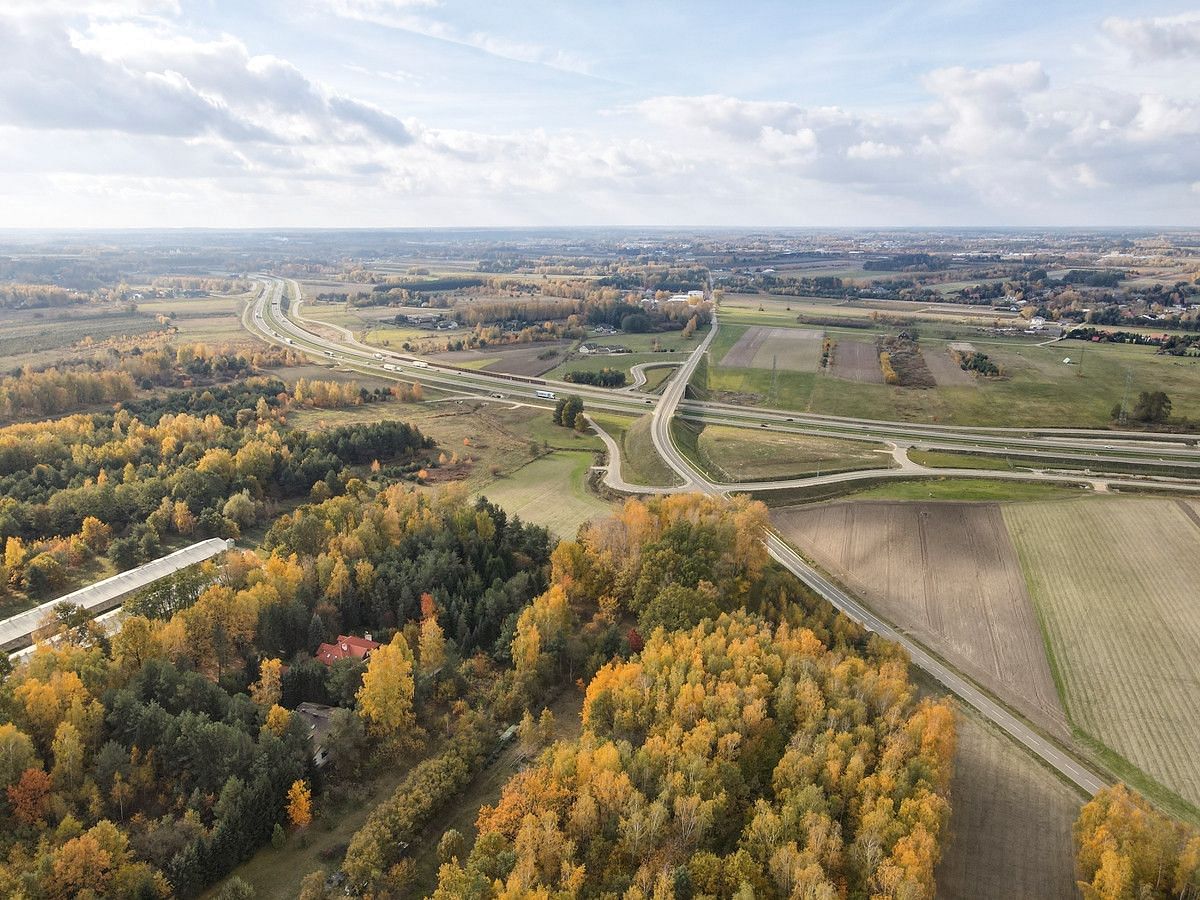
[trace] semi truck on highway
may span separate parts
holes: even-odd
[[[551,391],[545,390],[537,390],[535,393],[537,397],[545,399],[555,399],[555,393]]]

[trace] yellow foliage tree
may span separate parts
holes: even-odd
[[[404,732],[413,728],[415,721],[413,711],[414,685],[412,652],[402,633],[397,633],[389,644],[380,647],[371,654],[361,687],[356,695],[358,712],[373,734],[390,741],[400,741],[404,736]]]
[[[253,702],[261,708],[270,709],[279,703],[282,695],[281,679],[282,675],[282,662],[278,659],[268,659],[261,663],[259,680],[251,686],[250,695]]]
[[[311,824],[312,816],[311,792],[305,780],[300,779],[294,782],[289,790],[287,809],[289,820],[294,827],[302,829]]]

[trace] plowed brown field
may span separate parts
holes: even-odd
[[[833,350],[831,371],[834,376],[848,380],[866,383],[883,383],[883,377],[876,346],[872,342],[852,340],[839,340]]]
[[[785,537],[875,609],[1040,724],[1064,736],[1069,732],[1046,657],[1042,636],[999,505],[987,503],[857,501],[775,510],[771,516]]]
[[[1082,803],[1080,797],[1044,766],[1002,734],[970,712],[960,712],[954,777],[951,786],[951,813],[942,858],[936,870],[937,897],[946,900],[1026,900],[1030,898],[1071,898],[1080,896],[1074,882],[1072,826]]]

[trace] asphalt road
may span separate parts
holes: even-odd
[[[915,474],[954,475],[963,478],[1002,478],[1028,480],[1090,482],[1101,490],[1111,486],[1146,486],[1147,479],[1068,474],[906,467],[817,476],[813,478],[733,485],[714,484],[690,465],[671,437],[671,422],[680,408],[707,421],[736,426],[775,427],[782,431],[828,434],[887,442],[893,446],[931,445],[940,448],[1018,448],[1031,456],[1063,457],[1088,452],[1091,462],[1102,451],[1132,462],[1148,462],[1162,458],[1200,463],[1198,451],[1186,444],[1196,436],[1127,436],[1081,428],[987,428],[925,425],[823,416],[685,400],[686,387],[720,327],[715,315],[711,328],[657,397],[633,389],[618,392],[586,389],[582,386],[548,381],[541,389],[579,394],[591,407],[643,415],[653,407],[652,434],[655,448],[683,483],[666,489],[631,485],[620,476],[619,447],[597,427],[608,449],[607,485],[629,493],[699,491],[717,496],[733,491],[770,490],[868,478],[910,478]],[[904,648],[914,664],[1088,793],[1097,792],[1106,782],[1053,741],[1039,733],[898,629],[893,628],[813,568],[777,535],[770,531],[764,537],[770,555],[846,615]],[[317,352],[358,371],[426,382],[470,397],[497,391],[510,396],[535,397],[535,386],[513,383],[489,373],[462,373],[391,354],[383,354],[403,372],[382,371],[376,349],[357,342],[346,331],[349,345],[333,342],[298,327],[279,307],[284,282],[272,279],[255,305],[259,313],[243,318],[246,326],[273,340]],[[1200,491],[1200,481],[1154,481],[1154,485]]]
[[[772,530],[763,536],[770,555],[843,613],[875,633],[904,647],[913,663],[1041,758],[1090,795],[1104,786],[1105,782],[1054,743],[1033,729],[906,635],[881,619],[814,569],[791,547]],[[696,471],[671,440],[670,425],[687,382],[705,348],[703,344],[694,353],[655,409],[651,434],[658,452],[688,485],[711,495],[726,494],[727,487],[711,483]],[[707,340],[711,340],[718,328],[715,318]]]
[[[692,354],[686,375],[673,374],[671,381],[680,394],[676,407],[688,415],[714,424],[773,428],[782,431],[934,449],[1011,452],[1034,465],[1039,456],[1070,460],[1075,468],[1103,471],[1103,462],[1173,464],[1185,471],[1200,467],[1200,449],[1188,445],[1191,435],[1131,435],[1088,429],[1022,429],[982,428],[878,421],[688,400],[682,396],[686,383],[716,333],[711,328]],[[285,315],[279,304],[286,282],[264,275],[264,292],[246,308],[242,324],[268,341],[310,353],[329,364],[381,378],[415,380],[460,396],[491,399],[496,392],[511,400],[545,406],[546,399],[535,396],[538,389],[577,394],[591,407],[640,417],[658,405],[660,397],[632,387],[617,391],[543,379],[540,385],[511,380],[495,373],[457,370],[358,342],[346,328],[328,325],[343,336],[336,342],[306,329],[300,303]],[[986,473],[968,469],[961,474],[986,478]],[[765,485],[755,489],[769,490],[783,485]],[[290,280],[296,296],[300,286]]]

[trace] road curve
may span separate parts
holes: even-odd
[[[674,488],[631,485],[620,476],[620,447],[601,429],[592,424],[608,448],[609,464],[604,483],[625,493],[656,493],[698,491],[719,497],[735,491],[764,490],[877,477],[914,477],[909,469],[841,473],[791,481],[717,485],[695,470],[674,444],[670,424],[683,401],[688,384],[719,328],[715,309],[710,329],[657,398],[636,392],[636,387],[627,392],[592,391],[580,386],[548,382],[549,387],[582,395],[595,407],[644,414],[646,405],[653,405],[651,436],[657,451],[683,482]],[[913,662],[1090,795],[1105,783],[1051,740],[1040,734],[906,635],[889,625],[814,569],[776,534],[770,531],[763,536],[771,556],[851,618],[904,647]],[[702,409],[708,419],[730,424],[792,423],[851,429],[884,441],[906,436],[987,442],[1001,440],[1055,454],[1103,439],[1130,453],[1143,438],[1085,429],[996,429],[917,425],[766,410],[748,410],[737,406],[686,401],[687,409]],[[269,278],[260,298],[251,304],[242,320],[249,329],[276,343],[295,344],[311,353],[314,347],[346,364],[378,374],[377,350],[348,337],[350,349],[301,329],[278,308],[284,282]],[[533,389],[485,374],[447,370],[387,353],[386,357],[420,369],[382,377],[419,378],[464,394],[477,394],[498,389],[511,394],[534,394]],[[1133,479],[977,470],[927,469],[922,474],[1027,480],[1090,482],[1099,487],[1147,484]],[[1154,435],[1158,442],[1174,442],[1187,437]],[[293,335],[292,340],[269,327],[269,323]],[[272,304],[281,321],[270,320]],[[1197,487],[1180,483],[1180,489]]]
[[[880,618],[813,568],[777,534],[769,529],[763,537],[770,555],[844,614],[883,637],[901,645],[913,663],[962,700],[970,705],[1090,795],[1101,789],[1106,782],[1050,740],[1019,719],[972,683],[924,649],[921,645]],[[718,327],[715,312],[708,338],[693,353],[656,406],[651,434],[657,449],[664,459],[690,487],[711,495],[725,495],[730,488],[712,483],[695,470],[675,445],[671,435],[670,424],[685,388],[700,358]]]

